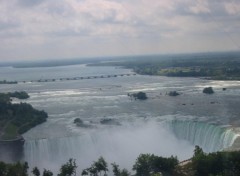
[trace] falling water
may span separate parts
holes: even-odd
[[[193,152],[194,146],[187,142],[188,141],[179,140],[161,124],[148,122],[141,125],[120,126],[108,127],[104,129],[96,129],[93,131],[87,131],[87,133],[77,136],[66,137],[60,138],[32,140],[27,140],[24,147],[25,153],[25,160],[31,164],[31,167],[37,166],[41,168],[58,169],[60,165],[66,162],[70,158],[75,158],[80,169],[83,169],[91,165],[92,161],[96,160],[98,157],[102,156],[109,162],[116,162],[123,168],[127,168],[131,170],[135,160],[141,153],[153,153],[160,156],[170,157],[172,155],[177,156],[181,160],[191,157]]]
[[[191,121],[186,121],[174,120],[167,123],[171,131],[175,134],[178,139],[183,139],[188,141],[192,144],[201,146],[205,152],[213,152],[221,150],[229,147],[233,144],[235,140],[239,135],[232,130],[234,129],[218,126],[216,125],[203,122]]]

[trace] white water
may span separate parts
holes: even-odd
[[[173,131],[175,135],[178,139],[183,139],[188,141],[192,144],[201,146],[205,152],[213,152],[222,150],[232,146],[232,145],[237,137],[239,137],[239,134],[235,133],[230,127],[229,129],[219,126],[203,122],[191,121],[184,121],[174,120],[172,121],[167,123],[171,131]]]
[[[79,171],[91,165],[92,161],[97,160],[98,157],[103,156],[109,163],[114,162],[118,163],[123,168],[127,168],[130,170],[137,156],[142,153],[153,153],[160,156],[170,157],[171,155],[178,156],[179,160],[187,159],[191,157],[194,149],[194,145],[199,145],[207,152],[219,151],[232,145],[234,141],[239,135],[234,133],[231,129],[227,129],[214,125],[201,122],[187,121],[171,120],[173,121],[161,122],[142,122],[141,124],[117,126],[108,126],[104,129],[97,128],[79,136],[75,136],[59,138],[34,140],[26,141],[24,149],[25,149],[25,160],[31,164],[31,167],[37,166],[41,168],[47,168],[52,170],[56,173],[60,165],[66,162],[70,158],[76,159]]]
[[[172,155],[177,156],[181,160],[191,157],[194,147],[186,141],[179,140],[161,124],[151,123],[150,122],[136,125],[126,126],[107,127],[104,129],[96,129],[80,136],[76,136],[60,138],[34,140],[26,141],[24,148],[25,150],[25,159],[32,165],[29,167],[37,166],[41,168],[46,168],[57,171],[60,165],[66,162],[70,158],[75,158],[79,167],[77,168],[80,170],[90,166],[93,160],[97,160],[99,156],[103,156],[109,164],[112,162],[116,162],[123,168],[127,168],[131,170],[135,160],[141,153],[153,153],[160,156],[168,157]]]

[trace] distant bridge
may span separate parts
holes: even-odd
[[[117,74],[105,75],[95,76],[91,76],[75,77],[67,78],[51,79],[45,79],[33,80],[29,82],[48,82],[63,81],[78,80],[94,79],[110,78],[120,77],[127,76],[135,76],[138,74],[133,73],[135,74]],[[21,82],[25,83],[28,81],[23,81]]]

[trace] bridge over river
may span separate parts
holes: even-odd
[[[115,74],[107,75],[93,76],[89,76],[73,77],[66,78],[52,79],[45,79],[31,80],[30,82],[48,82],[63,81],[78,80],[94,79],[110,78],[113,78],[127,76],[134,76],[138,75],[134,73],[132,74]],[[29,82],[30,81],[20,81],[23,83]]]

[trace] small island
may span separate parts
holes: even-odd
[[[82,125],[83,123],[83,122],[80,118],[76,118],[75,120],[74,118],[74,123],[78,125]]]
[[[16,81],[10,81],[2,80],[4,81],[0,81],[0,84],[18,84],[18,82]]]
[[[101,120],[100,119],[100,123],[104,125],[119,125],[121,124],[114,119],[109,118],[105,118]]]
[[[130,97],[135,99],[135,100],[139,99],[137,100],[145,100],[149,98],[147,97],[146,93],[142,92],[138,92],[138,93],[129,94],[128,92],[128,96],[130,96]]]
[[[213,94],[214,92],[212,87],[207,87],[203,89],[203,93],[208,94]]]
[[[170,96],[177,96],[181,94],[176,91],[171,91],[167,94]]]
[[[12,92],[7,93],[7,95],[13,98],[22,99],[28,99],[30,96],[24,91],[19,92],[15,91],[15,92],[12,93]]]
[[[83,122],[85,121],[83,121],[83,120],[79,118],[75,118],[73,123],[78,127],[89,128],[92,126]]]

